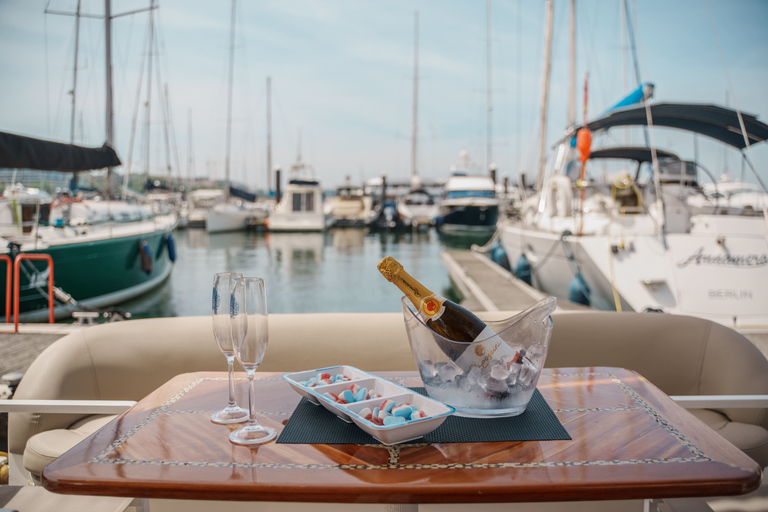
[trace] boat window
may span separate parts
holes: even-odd
[[[305,194],[306,196],[305,207],[306,205],[306,211],[313,211],[314,209],[314,194],[313,192],[309,192]]]
[[[294,194],[293,193],[292,198],[293,211],[297,212],[301,210],[302,194]]]
[[[487,190],[460,190],[458,191],[448,191],[446,197],[449,199],[455,199],[471,197],[486,198],[494,198],[495,196],[493,191]]]

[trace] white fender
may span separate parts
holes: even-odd
[[[550,177],[547,182],[546,193],[545,214],[550,217],[569,217],[572,213],[572,199],[573,193],[571,181],[567,176],[558,174]]]

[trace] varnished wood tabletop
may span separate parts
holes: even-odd
[[[230,444],[227,434],[238,426],[213,425],[208,416],[226,403],[226,373],[199,373],[179,375],[45,468],[42,485],[57,493],[180,499],[376,503],[426,503],[507,502],[659,498],[743,494],[758,487],[762,472],[757,464],[636,373],[623,369],[599,367],[544,369],[538,388],[573,440],[478,443],[428,444],[415,442],[389,447],[380,445],[266,444],[251,448]],[[257,373],[258,422],[282,430],[300,398],[278,374]],[[380,372],[383,376],[409,386],[422,385],[415,372]],[[247,380],[238,373],[238,403],[247,404]]]

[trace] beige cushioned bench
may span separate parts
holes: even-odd
[[[768,394],[768,361],[744,336],[707,320],[672,315],[577,311],[555,313],[553,336],[546,365],[550,367],[611,366],[628,368],[639,372],[669,395],[731,395]],[[226,361],[213,340],[209,316],[124,321],[90,327],[65,336],[46,349],[28,369],[14,396],[20,399],[111,400],[139,400],[177,374],[200,371],[226,371]],[[322,314],[270,314],[269,350],[259,370],[284,372],[346,364],[369,371],[415,370],[401,313],[326,313]],[[113,416],[85,416],[81,414],[13,413],[9,415],[9,450],[12,465],[22,465],[36,481],[45,465],[110,420]],[[764,409],[692,410],[699,418],[764,466],[768,465],[768,412]],[[29,475],[12,469],[12,483],[23,484]],[[481,313],[480,317],[497,318],[511,315],[506,313]]]

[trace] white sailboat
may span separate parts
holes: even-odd
[[[702,317],[742,331],[758,329],[768,331],[768,246],[766,212],[728,204],[703,194],[699,184],[713,179],[699,162],[682,160],[673,152],[660,150],[654,143],[654,132],[661,127],[687,133],[696,145],[700,134],[740,151],[746,164],[752,168],[748,153],[749,146],[768,140],[768,126],[752,115],[724,107],[705,104],[663,103],[652,105],[647,101],[652,91],[650,84],[644,84],[597,120],[570,126],[547,161],[542,150],[535,188],[528,190],[516,217],[499,219],[497,235],[517,275],[544,292],[608,310],[629,311],[654,311]],[[590,141],[617,127],[643,130],[647,144],[643,147],[617,147],[610,145],[594,150]],[[595,166],[610,161],[623,163],[613,174],[595,172]],[[542,108],[542,135],[546,121],[546,95],[549,65],[545,65]],[[548,2],[547,46],[551,45],[552,1]]]
[[[226,143],[225,174],[226,187],[224,194],[224,201],[215,205],[207,211],[205,226],[207,233],[213,233],[235,231],[242,231],[249,228],[253,222],[263,223],[267,212],[263,209],[248,206],[244,200],[231,197],[230,166],[231,152],[232,108],[235,34],[236,8],[236,1],[232,0],[231,7],[230,42],[227,120]]]
[[[500,242],[522,278],[529,271],[531,284],[547,293],[590,304],[598,308],[625,311],[657,311],[703,317],[736,329],[768,329],[768,235],[765,212],[708,200],[698,189],[701,172],[697,162],[683,161],[671,153],[652,148],[608,148],[592,152],[584,165],[591,165],[603,158],[636,162],[634,173],[621,172],[606,180],[578,178],[572,171],[579,168],[571,152],[571,140],[578,131],[571,130],[556,148],[554,165],[549,174],[543,176],[541,190],[524,200],[519,218],[499,220]],[[695,134],[703,134],[738,149],[768,139],[768,126],[750,115],[712,105],[660,104],[621,109],[585,125],[597,134],[618,126],[670,126]],[[740,130],[740,116],[747,130]]]

